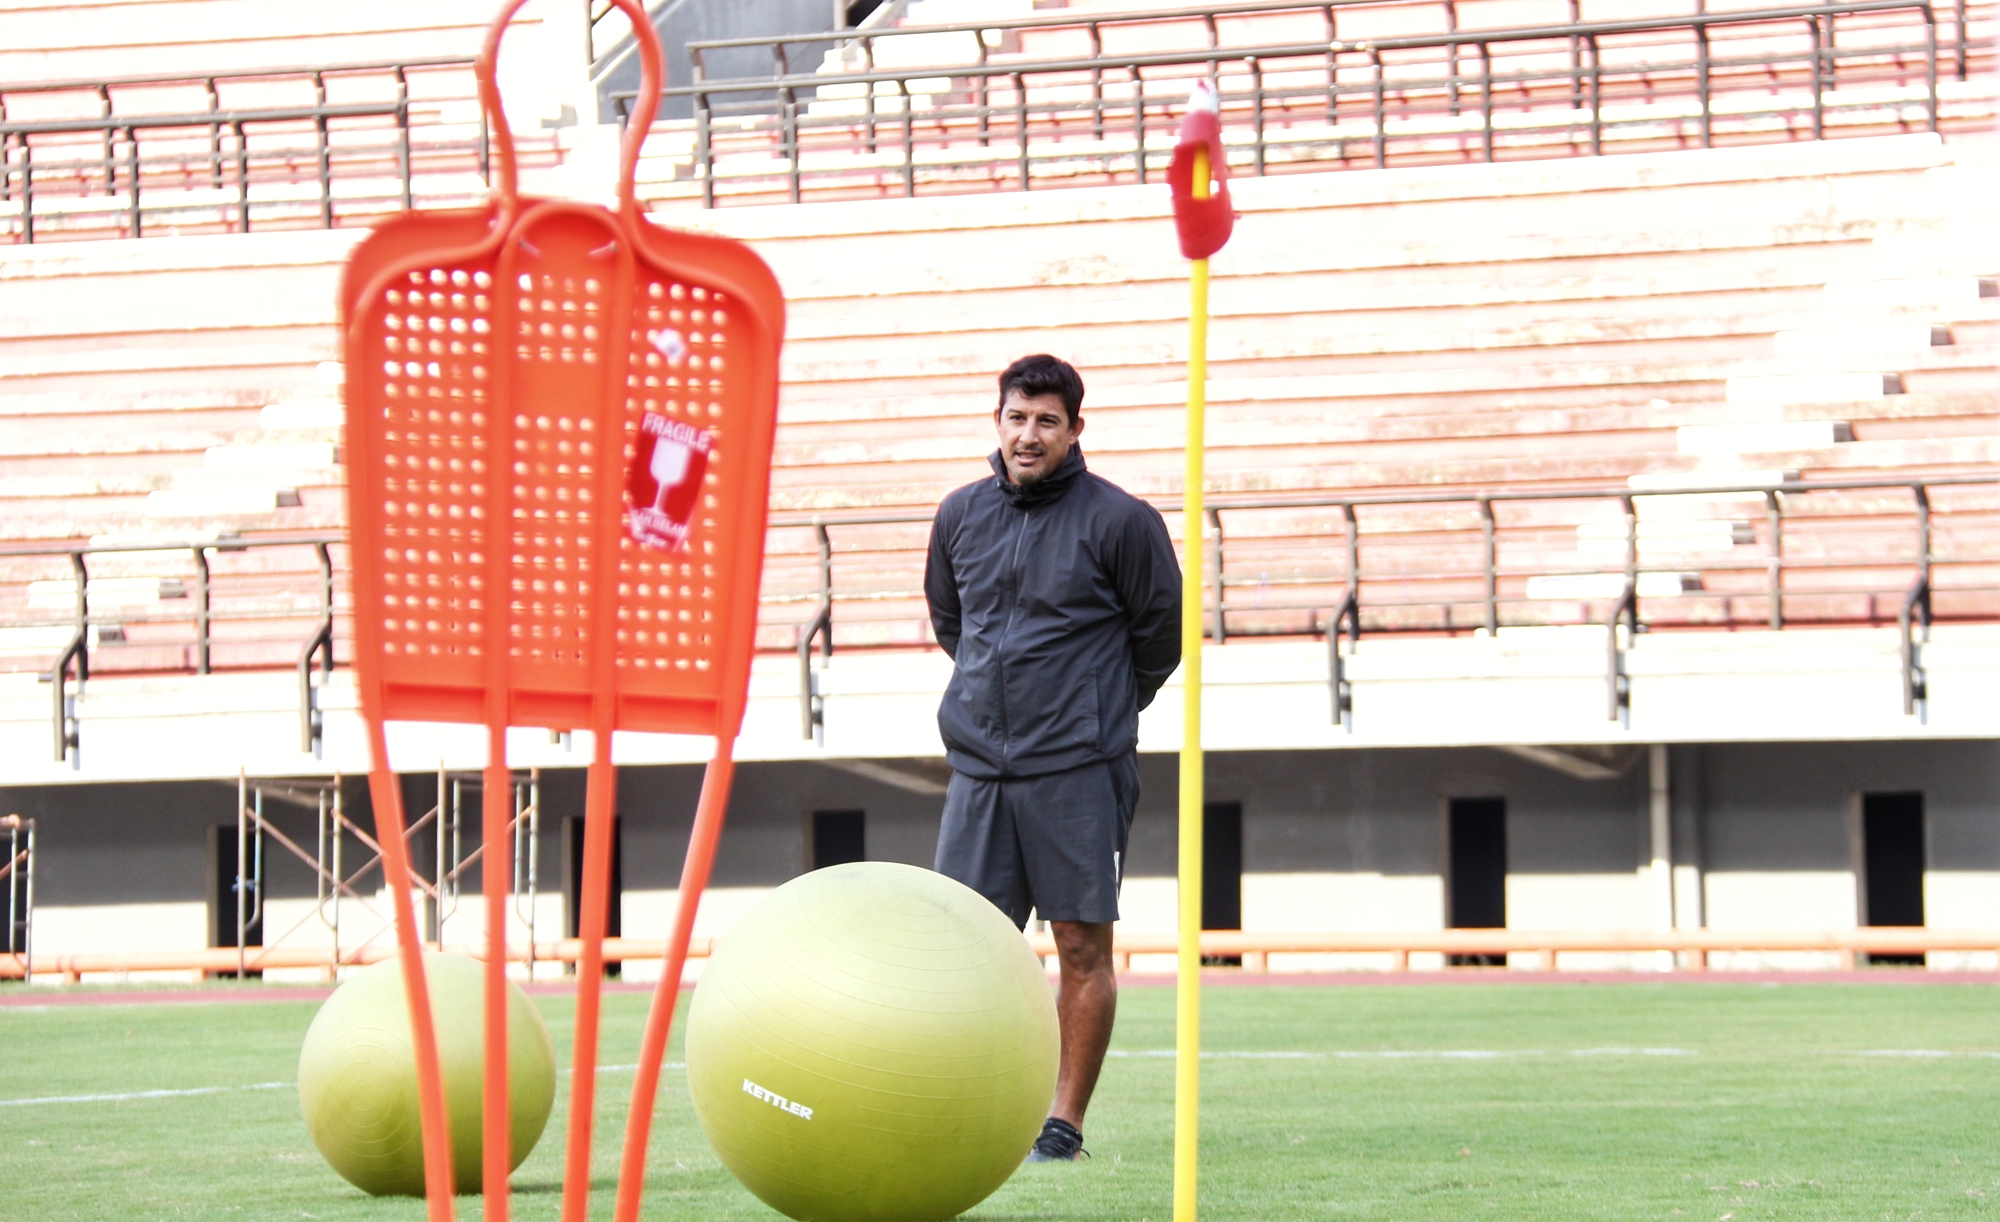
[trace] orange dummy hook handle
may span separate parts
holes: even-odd
[[[636,31],[645,31],[636,37],[641,63],[641,86],[622,138],[619,189],[619,210],[623,215],[636,213],[635,185],[637,162],[656,113],[665,80],[663,53],[641,0],[611,0],[614,5],[625,13]],[[475,62],[481,107],[496,147],[497,180],[494,191],[505,212],[511,213],[518,202],[518,173],[515,143],[505,115],[497,81],[497,59],[501,38],[512,19],[529,0],[509,0],[487,28],[484,44]]]

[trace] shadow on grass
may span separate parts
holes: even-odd
[[[562,1181],[528,1181],[513,1183],[510,1190],[513,1195],[559,1195],[563,1190]],[[590,1185],[592,1192],[615,1191],[618,1181],[611,1176],[592,1179]]]

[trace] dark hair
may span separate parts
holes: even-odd
[[[1061,397],[1072,428],[1078,421],[1085,392],[1083,380],[1077,370],[1067,362],[1048,354],[1034,354],[1018,359],[999,375],[999,406],[1003,407],[1009,394],[1016,392],[1028,398],[1054,394]]]

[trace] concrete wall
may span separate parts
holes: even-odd
[[[1209,756],[1207,799],[1243,804],[1245,928],[1255,931],[1426,930],[1443,927],[1445,904],[1443,815],[1449,798],[1499,796],[1507,801],[1509,927],[1543,929],[1646,928],[1650,923],[1645,758],[1614,778],[1585,781],[1493,749],[1229,752]],[[1926,914],[1933,927],[2000,928],[2000,742],[1679,745],[1671,750],[1678,924],[1742,929],[1847,928],[1857,923],[1855,814],[1863,792],[1922,790],[1927,818]],[[232,820],[234,786],[184,782],[0,789],[0,808],[38,818],[41,830],[39,946],[45,952],[143,946],[161,949],[205,944],[207,925],[207,827]],[[698,935],[722,934],[762,894],[808,868],[810,815],[821,808],[866,810],[868,857],[929,865],[943,799],[825,764],[772,761],[741,766]],[[623,932],[637,938],[666,936],[701,780],[700,767],[676,765],[622,769],[619,788],[623,843]],[[1165,934],[1174,928],[1176,760],[1142,756],[1143,795],[1132,833],[1123,906],[1126,929]],[[583,812],[582,770],[543,770],[540,938],[561,934],[562,818]],[[311,873],[274,844],[267,848],[269,937],[304,921],[291,941],[323,946],[329,935],[312,921]],[[1275,968],[1382,966],[1369,956],[1277,957]],[[271,803],[276,822],[310,847],[312,812]],[[414,817],[434,801],[435,780],[421,773],[405,778],[405,799]],[[1818,957],[1723,957],[1717,966],[1824,966]],[[343,945],[376,930],[364,909],[350,906]],[[448,937],[468,937],[476,868]],[[1565,956],[1567,967],[1627,966],[1620,956]],[[364,788],[350,779],[346,797],[358,821],[369,823]],[[466,800],[463,850],[478,844],[476,801]],[[1938,966],[1994,966],[1991,956],[1938,958]],[[427,874],[432,857],[429,835],[415,856]]]

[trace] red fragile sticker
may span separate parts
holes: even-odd
[[[671,550],[686,544],[700,499],[713,438],[710,432],[650,411],[642,419],[634,457],[628,473],[627,490],[629,501],[628,528],[632,538],[643,546]]]

